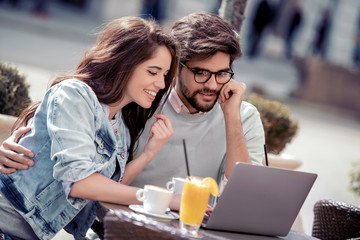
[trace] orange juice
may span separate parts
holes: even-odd
[[[209,187],[205,185],[201,184],[201,179],[199,179],[192,177],[190,182],[187,178],[183,188],[183,192],[181,200],[180,213],[180,221],[186,224],[191,225],[200,225],[203,219],[207,206],[209,199],[210,194]]]

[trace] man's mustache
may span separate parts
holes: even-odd
[[[198,93],[203,94],[201,93],[210,94],[208,93],[212,94],[216,94],[217,96],[219,95],[219,91],[209,89],[205,88],[206,89],[202,89],[195,91],[195,94],[194,95]]]

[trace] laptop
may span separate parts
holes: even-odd
[[[305,200],[317,177],[317,174],[272,167],[246,164],[237,162],[230,177],[210,216],[205,218],[202,227],[209,229],[275,236],[286,236],[289,232]]]

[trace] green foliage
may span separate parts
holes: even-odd
[[[25,81],[25,76],[19,74],[18,69],[14,68],[9,65],[6,65],[0,62],[0,113],[15,116],[19,116],[20,112],[24,109],[29,105],[31,101],[28,95],[28,91],[29,85]]]
[[[262,98],[262,97],[254,93],[251,94],[246,96],[245,95],[244,100],[254,105],[258,109],[264,127],[265,137],[266,144],[268,152],[275,154],[279,154],[285,147],[287,143],[291,142],[292,138],[296,135],[298,128],[298,121],[291,118],[289,108],[283,104],[277,101]]]
[[[356,195],[360,196],[360,162],[356,162],[358,163],[353,163],[353,167],[351,171],[350,172],[350,190],[354,192]]]

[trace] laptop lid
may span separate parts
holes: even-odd
[[[285,169],[264,166],[252,165],[244,163],[237,163],[211,215],[203,227],[211,229],[275,236],[286,236],[289,231],[317,177],[317,174],[303,172]]]

